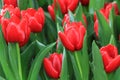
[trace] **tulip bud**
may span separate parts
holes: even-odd
[[[28,24],[31,30],[31,32],[38,33],[36,32],[41,32],[43,28],[45,20],[44,12],[42,8],[39,8],[36,12],[36,10],[32,8],[28,8],[27,10],[24,10],[21,12],[22,16],[23,17],[27,19],[28,20]]]
[[[114,71],[119,67],[120,63],[120,55],[118,55],[118,51],[116,47],[110,44],[108,44],[108,45],[101,48],[100,50],[102,57],[102,58],[104,65],[105,71],[109,73]]]
[[[71,51],[80,50],[82,48],[83,44],[84,37],[86,30],[84,26],[83,26],[81,22],[74,22],[70,23],[67,23],[65,27],[64,32],[61,32],[61,31],[58,33],[62,43],[67,49]]]
[[[52,54],[51,54],[49,58],[44,58],[43,64],[44,62],[44,68],[46,72],[47,75],[52,78],[57,79],[60,77],[60,74],[62,66],[62,54],[54,53]]]

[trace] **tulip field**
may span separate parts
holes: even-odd
[[[0,0],[0,80],[120,80],[120,0]]]

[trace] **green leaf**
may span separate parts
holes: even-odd
[[[65,54],[67,54],[64,48],[63,54],[62,65],[62,69],[60,75],[60,80],[69,80],[68,77],[68,72],[67,59],[67,55]]]
[[[93,13],[97,10],[99,10],[104,7],[104,1],[106,0],[90,0],[89,7],[89,13],[91,14],[95,14]]]
[[[87,35],[84,37],[84,43],[83,43],[83,47],[82,50],[79,51],[76,51],[74,53],[70,53],[73,54],[71,55],[71,60],[73,65],[73,69],[74,69],[75,77],[76,77],[76,80],[88,80],[89,79],[89,57],[88,57],[88,51],[87,51],[88,48],[87,48]],[[87,34],[87,33],[86,33]],[[74,57],[73,57],[74,56]]]
[[[5,13],[4,17],[6,18],[10,18],[10,12],[7,10]]]
[[[111,35],[110,42],[108,43],[115,45],[116,45],[115,39],[113,35]]]
[[[120,66],[119,68],[114,71],[115,72],[108,73],[108,80],[120,80],[120,75],[119,77],[120,70]]]
[[[82,6],[83,5],[79,4],[75,12],[75,21],[79,21],[77,22],[81,21],[86,27],[86,25],[82,16],[84,14],[82,10]]]
[[[17,0],[18,6],[21,10],[23,10],[27,9],[27,8],[29,1],[30,0]]]
[[[26,80],[28,75],[29,67],[30,64],[32,60],[32,58],[35,54],[34,53],[35,49],[38,49],[36,48],[41,49],[45,47],[46,46],[38,41],[35,41],[31,43],[24,51],[23,53],[22,51],[21,58],[22,64],[22,68],[23,76],[24,80]]]
[[[31,8],[35,8],[34,0],[29,0],[29,4],[28,7]],[[36,3],[36,5],[37,5],[37,4]]]
[[[69,52],[69,53],[73,67],[74,72],[75,76],[76,79],[74,80],[82,80],[81,74],[80,73],[76,62],[74,57],[74,53]]]
[[[96,13],[97,13],[98,20],[99,24],[98,31],[99,35],[98,35],[101,47],[102,46],[104,46],[108,44],[109,43],[112,32],[107,22],[104,17],[101,13],[97,11]]]
[[[50,80],[50,79],[47,75],[45,71],[43,66],[42,65],[40,72],[40,77],[41,79],[39,80]]]
[[[9,56],[11,67],[15,76],[16,80],[22,80],[22,76],[21,63],[21,59],[20,55],[19,44],[17,43],[8,43]]]
[[[120,12],[120,0],[116,0],[117,2],[117,4]]]
[[[57,28],[54,21],[52,21],[48,13],[46,11],[45,15],[46,19],[44,27],[43,31],[44,29],[44,33],[42,34],[45,34],[45,38],[47,41],[45,42],[50,43],[55,42],[57,38]],[[41,42],[43,42],[42,40]]]
[[[0,76],[0,80],[6,80],[4,78]]]
[[[8,56],[8,52],[6,43],[3,37],[3,35],[1,29],[1,25],[0,28],[0,62],[3,70],[5,74],[7,80],[14,80],[14,74],[13,76],[10,66],[9,61],[8,58],[9,60]]]
[[[108,77],[107,76],[105,72],[102,59],[99,49],[94,41],[93,40],[92,47],[92,59],[93,57],[92,65],[91,70],[92,68],[93,76],[94,80],[110,80],[106,78]]]
[[[3,0],[0,0],[0,9],[2,9],[3,4]]]
[[[72,22],[76,21],[74,19],[74,15],[69,9],[68,14],[70,18],[71,23]]]
[[[49,52],[55,44],[56,43],[53,43],[47,46],[41,51],[39,51],[34,60],[31,66],[30,71],[28,76],[28,80],[37,80],[37,77],[41,68],[42,63],[44,58]]]

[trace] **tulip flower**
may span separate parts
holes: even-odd
[[[16,15],[19,19],[21,17],[20,10],[18,7],[13,8],[15,7],[11,5],[6,5],[8,4],[4,5],[1,11],[1,12],[0,16],[3,17],[7,11],[11,14],[9,15],[12,16],[12,14]]]
[[[6,42],[10,42],[17,43],[15,42],[19,43],[20,46],[22,46],[26,44],[29,38],[30,34],[30,30],[27,23],[26,19],[23,18],[20,22],[20,20],[17,16],[13,14],[10,19],[2,18],[1,20],[2,30],[4,37],[6,41]]]
[[[65,27],[64,32],[61,32],[61,31],[58,33],[62,43],[67,49],[71,51],[80,50],[82,48],[83,44],[84,37],[86,30],[82,23],[80,22],[73,22],[71,23],[67,23]]]
[[[65,14],[63,19],[62,22],[63,27],[65,25],[63,24],[70,23],[70,18],[68,14]],[[82,13],[82,17],[85,23],[86,24],[87,24],[87,20],[85,15],[83,14]]]
[[[112,6],[114,8],[116,16],[117,15],[119,14],[119,10],[117,5],[114,1],[113,3],[109,3],[107,4],[105,9],[107,17],[109,17],[110,11],[112,10]]]
[[[89,0],[80,0],[81,4],[86,6],[87,5],[89,4]]]
[[[4,4],[11,5],[15,7],[17,7],[17,0],[3,0]]]
[[[109,73],[115,71],[120,65],[120,55],[118,55],[118,51],[116,47],[117,46],[114,46],[110,44],[108,44],[108,45],[101,48],[100,50],[102,57],[102,59],[104,64],[104,68],[107,73]]]
[[[50,14],[50,15],[54,21],[55,19],[55,11],[54,13],[55,6],[57,8],[56,4],[57,6],[57,2],[58,3],[60,7],[62,14],[66,14],[68,11],[69,10],[74,11],[75,10],[77,6],[79,1],[77,0],[56,0],[58,1],[54,0],[53,4],[48,6],[48,10]]]
[[[44,63],[44,68],[46,72],[47,75],[52,78],[57,79],[60,77],[60,74],[62,66],[62,54],[54,53],[52,54],[51,54],[49,58],[44,58],[43,65]]]
[[[36,32],[41,32],[43,28],[45,22],[45,18],[43,9],[41,8],[40,8],[37,10],[36,10],[32,8],[28,8],[27,10],[23,10],[21,13],[23,18],[24,17],[27,18],[29,27],[30,27],[31,31],[31,32],[38,33]]]

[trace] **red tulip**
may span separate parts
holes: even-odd
[[[80,0],[81,4],[86,6],[87,5],[89,4],[89,0]]]
[[[32,8],[28,8],[27,10],[23,10],[21,13],[23,18],[24,17],[27,18],[29,27],[30,27],[32,33],[33,32],[41,32],[43,28],[45,22],[45,18],[43,9],[41,8],[39,8],[36,12],[36,10]]]
[[[14,5],[12,6],[17,7],[17,0],[3,0],[4,4],[10,5]]]
[[[97,37],[98,37],[98,27],[99,27],[98,23],[98,19],[97,18],[96,13],[94,13],[94,30]],[[105,9],[103,7],[100,11],[101,14],[103,15],[107,22],[109,22],[108,17],[105,12]]]
[[[102,57],[102,58],[104,65],[105,71],[109,73],[115,71],[120,65],[120,55],[118,55],[118,51],[116,47],[110,44],[108,44],[108,45],[101,48],[100,50]]]
[[[52,5],[53,6],[49,5],[48,8],[49,13],[53,21],[54,20],[55,22],[55,17],[54,6]]]
[[[5,14],[7,10],[10,14],[11,17],[12,15],[13,14],[20,18],[21,17],[20,10],[18,7],[13,8],[15,7],[11,5],[6,5],[8,4],[4,5],[1,11],[1,12],[0,16],[1,14],[2,18]]]
[[[55,6],[57,9],[57,5],[56,7],[57,3],[58,3],[60,7],[62,14],[66,14],[68,11],[69,10],[74,11],[76,8],[78,4],[78,0],[56,0],[58,1],[54,0],[53,4],[48,6],[48,10],[53,20],[55,20],[55,11],[54,13]]]
[[[102,8],[101,10],[100,8],[100,12],[107,20],[108,18],[108,16],[107,16],[104,8]],[[94,23],[97,19],[97,16],[95,12],[94,15]]]
[[[49,58],[44,58],[43,64],[44,62],[44,68],[48,76],[52,78],[58,79],[60,76],[60,74],[62,66],[62,54],[55,53],[51,54]]]
[[[65,14],[63,19],[62,22],[63,27],[65,25],[63,24],[70,23],[70,18],[68,14]],[[82,13],[82,17],[85,23],[86,24],[87,24],[87,20],[85,15],[83,14]]]
[[[61,40],[63,44],[67,49],[71,51],[80,50],[82,48],[83,44],[84,37],[86,30],[84,26],[83,26],[81,22],[73,22],[71,23],[67,23],[65,27],[64,32],[61,32],[61,31],[58,33]]]
[[[109,18],[110,11],[112,10],[112,6],[114,8],[116,16],[117,15],[119,14],[119,10],[117,5],[114,1],[113,3],[108,3],[110,4],[106,5],[105,12],[106,10],[106,14]]]
[[[23,18],[20,22],[20,20],[17,16],[13,14],[10,19],[2,18],[1,21],[2,29],[4,37],[7,42],[17,42],[21,45],[19,46],[23,46],[26,42],[27,43],[28,40],[30,35],[30,30],[27,23],[26,19]]]

